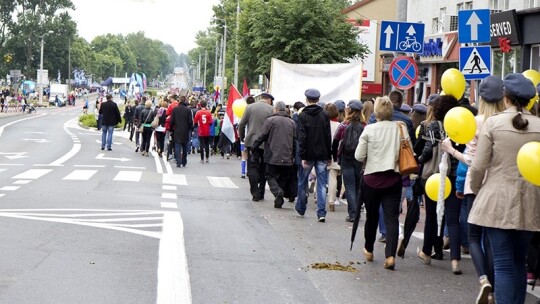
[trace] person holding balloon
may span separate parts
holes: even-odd
[[[491,244],[495,274],[495,298],[498,304],[513,303],[524,303],[526,295],[526,258],[527,248],[533,232],[540,230],[540,118],[533,116],[525,108],[536,94],[534,84],[522,74],[513,73],[506,76],[504,80],[504,95],[505,111],[487,118],[479,135],[476,153],[470,168],[470,187],[477,195],[469,215],[469,223],[485,227]]]

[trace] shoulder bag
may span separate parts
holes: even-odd
[[[406,176],[418,172],[419,168],[417,163],[410,143],[410,139],[404,135],[403,129],[402,125],[398,123],[398,127],[400,134],[400,138],[399,161],[399,168],[401,175]]]
[[[144,124],[146,124],[148,121],[149,115],[150,117],[150,111],[147,115],[146,119],[145,119],[144,123],[143,123],[139,126],[138,131],[138,132],[142,133],[144,130]]]
[[[422,179],[427,179],[434,174],[439,173],[439,166],[442,160],[442,156],[444,152],[442,151],[441,147],[441,142],[446,136],[444,133],[443,125],[440,121],[436,121],[439,127],[439,132],[441,133],[440,138],[442,139],[436,139],[426,140],[426,144],[432,144],[432,140],[438,141],[436,145],[433,145],[432,152],[432,157],[428,161],[423,164],[422,175]],[[450,158],[447,159],[450,161]],[[450,168],[450,166],[447,167]]]

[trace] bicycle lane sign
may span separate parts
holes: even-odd
[[[401,90],[405,90],[409,89],[414,86],[418,78],[418,68],[414,59],[410,57],[400,56],[393,60],[390,66],[389,71],[389,75],[390,81],[396,88]]]
[[[381,28],[379,50],[384,51],[393,51],[411,53],[423,53],[423,43],[424,39],[425,25],[420,23],[397,22],[389,21],[381,21]]]

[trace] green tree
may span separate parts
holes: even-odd
[[[137,59],[137,72],[145,73],[148,79],[156,78],[157,76],[162,74],[163,67],[169,66],[169,58],[167,52],[164,50],[162,41],[153,40],[145,36],[144,32],[138,32],[136,33],[128,34],[126,37],[126,42],[128,46],[134,54]]]
[[[115,70],[115,63],[116,65],[116,75],[125,75],[125,73],[131,73],[135,71],[137,66],[137,60],[134,53],[126,43],[126,38],[119,34],[115,35],[111,34],[106,34],[94,38],[91,43],[92,50],[97,54],[106,55],[97,57],[113,64],[112,68],[108,74],[104,74],[98,73],[98,70],[102,71],[108,71],[108,69],[96,69],[95,74],[100,76],[101,80],[110,76],[114,76]],[[96,64],[98,65],[102,65],[102,61]]]

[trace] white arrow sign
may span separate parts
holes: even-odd
[[[414,36],[412,35],[416,34],[416,32],[413,26],[411,25],[407,31],[406,33],[410,36]]]
[[[50,142],[49,140],[45,139],[23,139],[21,140],[28,141],[32,141],[38,143],[46,143]]]
[[[467,26],[468,24],[471,28],[471,40],[476,41],[474,40],[478,40],[478,26],[482,24],[483,24],[478,16],[474,11],[466,23]]]
[[[29,156],[25,156],[26,152],[0,152],[0,155],[2,155],[11,160],[16,159],[18,159],[27,157]]]
[[[103,160],[111,160],[124,162],[126,161],[130,161],[130,159],[126,158],[117,158],[105,157],[105,154],[101,153],[96,156],[96,159]]]
[[[391,37],[394,33],[391,26],[389,24],[388,26],[384,32],[386,34],[385,47],[386,48],[390,48],[391,44]]]

